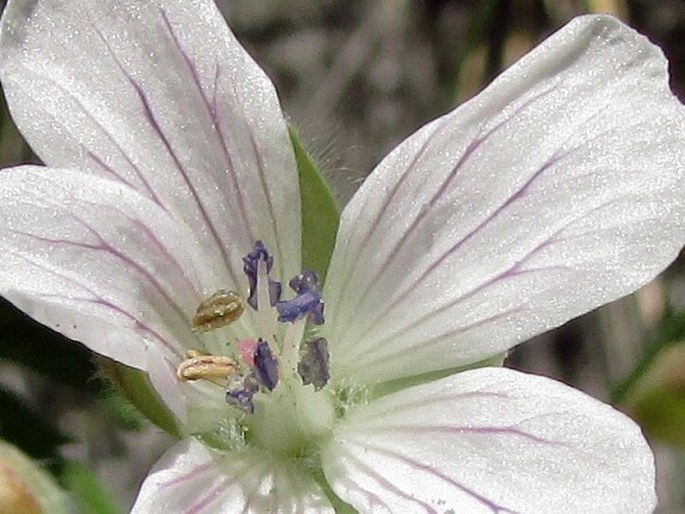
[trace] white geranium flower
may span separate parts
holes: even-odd
[[[4,170],[0,179],[1,245],[0,292],[41,322],[107,356],[146,371],[188,435],[157,464],[143,485],[134,512],[330,512],[343,501],[361,512],[550,513],[644,513],[655,506],[653,458],[637,426],[617,411],[558,382],[497,367],[461,370],[497,356],[525,339],[641,287],[674,259],[684,239],[684,110],[668,89],[665,59],[645,38],[608,16],[578,18],[514,65],[473,100],[420,129],[382,160],[344,210],[324,290],[320,291],[312,273],[300,274],[301,220],[298,176],[291,144],[272,84],[236,41],[210,0],[10,0],[1,23],[0,74],[15,121],[47,167],[23,166]]]

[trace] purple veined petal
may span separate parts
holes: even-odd
[[[551,512],[563,514],[620,512],[634,514],[651,512],[655,505],[653,456],[637,425],[613,408],[558,382],[502,368],[481,368],[394,393],[352,410],[336,429],[335,437],[323,451],[322,460],[325,476],[338,496],[362,512],[406,512],[484,514]]]
[[[223,454],[205,447],[195,439],[189,438],[179,443],[167,452],[155,466],[144,482],[131,514],[168,513],[199,514],[249,513],[254,514],[272,513],[333,514],[334,510],[314,480],[296,468],[282,461],[275,461],[258,452],[248,449]]]
[[[323,331],[330,344],[332,375],[370,382],[468,365],[502,352],[524,340],[634,290],[646,283],[675,258],[684,241],[685,110],[668,89],[667,63],[658,48],[610,16],[586,16],[573,21],[509,69],[473,100],[417,131],[381,162],[344,210],[324,292],[328,322]]]
[[[275,278],[290,277],[300,270],[300,205],[298,180],[293,151],[273,85],[236,40],[212,0],[127,0],[97,3],[87,0],[11,0],[3,13],[0,44],[0,75],[14,120],[32,147],[48,166],[78,168],[128,184],[190,225],[215,263],[229,277],[223,287],[242,291],[244,284],[241,257],[262,239],[276,258]]]
[[[92,350],[134,367],[146,369],[146,346],[153,345],[166,355],[180,358],[187,347],[202,347],[191,330],[190,321],[205,290],[218,281],[209,261],[190,229],[154,202],[127,186],[113,181],[74,171],[33,166],[23,166],[0,171],[0,251],[3,256],[0,272],[0,294],[43,324],[89,346]]]

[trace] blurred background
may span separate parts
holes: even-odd
[[[672,90],[685,101],[685,3],[681,0],[584,1],[576,0],[318,0],[217,0],[237,36],[275,82],[286,114],[302,135],[303,141],[332,183],[343,204],[383,155],[418,127],[474,95],[510,63],[577,14],[608,11],[624,20],[662,47],[671,64]],[[77,497],[83,513],[127,512],[148,469],[173,440],[136,413],[135,409],[112,387],[102,368],[85,348],[41,327],[3,301],[0,305],[0,438],[12,443],[36,460]],[[685,346],[685,288],[682,262],[676,262],[663,276],[634,295],[575,320],[512,351],[507,361],[508,366],[560,379],[622,409],[637,419],[647,434],[657,456],[660,513],[685,513]],[[3,102],[0,112],[0,165],[37,161],[13,125]]]

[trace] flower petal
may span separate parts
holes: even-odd
[[[15,122],[36,152],[50,166],[82,169],[127,183],[191,225],[206,250],[232,279],[222,286],[233,290],[242,285],[241,258],[260,239],[275,253],[280,279],[288,279],[300,270],[300,199],[293,151],[272,83],[238,43],[211,0],[125,0],[97,3],[87,0],[11,0],[4,11],[0,44],[0,75]]]
[[[392,394],[352,411],[337,429],[335,438],[323,451],[322,460],[326,477],[338,496],[362,512],[398,512],[521,513],[525,512],[584,513],[648,513],[655,505],[653,458],[639,428],[624,415],[578,391],[549,379],[525,374],[503,368],[481,368]]]
[[[577,18],[512,67],[472,101],[419,130],[382,161],[344,211],[324,293],[333,373],[363,381],[389,379],[471,364],[497,354],[534,335],[632,291],[648,281],[674,259],[684,241],[685,110],[668,89],[667,64],[658,48],[617,20],[603,15]]]
[[[0,270],[0,294],[45,325],[85,344],[95,351],[131,366],[145,369],[145,348],[149,343],[157,346],[167,355],[183,356],[183,349],[198,341],[190,329],[190,319],[201,298],[203,289],[216,278],[191,230],[150,199],[121,183],[70,170],[25,166],[0,171],[0,248],[4,260]]]
[[[259,452],[247,449],[223,454],[209,449],[194,439],[186,439],[167,452],[157,464],[143,484],[131,514],[166,513],[255,513],[334,513],[327,499],[313,479],[293,466],[273,460]]]

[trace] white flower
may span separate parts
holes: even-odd
[[[241,48],[210,0],[10,0],[1,23],[0,74],[15,121],[47,167],[23,166],[4,170],[0,176],[1,245],[0,292],[41,322],[103,354],[146,371],[188,435],[162,459],[143,484],[134,512],[329,512],[338,498],[362,512],[554,512],[643,513],[655,507],[653,458],[637,426],[617,411],[557,382],[497,367],[462,369],[497,356],[523,340],[641,287],[674,259],[684,240],[684,110],[668,91],[665,59],[646,39],[608,16],[578,18],[522,59],[473,100],[419,130],[383,159],[345,209],[322,294],[305,277],[295,304],[285,283],[300,272],[301,220],[297,168],[273,85]],[[258,311],[228,292],[211,300],[234,312],[209,315],[236,320],[206,333],[194,317],[199,305],[221,289],[246,294],[251,284]],[[269,279],[283,284],[282,303],[270,307],[279,295],[269,291],[267,249],[274,260]],[[325,324],[307,330],[307,314],[317,312],[325,301]],[[192,348],[211,354],[193,362]]]

